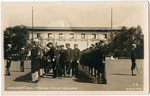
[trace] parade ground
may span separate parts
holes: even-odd
[[[97,84],[97,80],[92,76],[88,73],[80,68],[78,78],[74,77],[70,78],[65,77],[67,78],[62,77],[52,78],[52,72],[49,74],[47,74],[39,80],[41,81],[37,83],[30,83],[31,77],[31,73],[30,75],[31,69],[31,63],[29,60],[25,61],[25,72],[20,72],[20,62],[18,61],[12,61],[11,68],[10,66],[11,75],[9,76],[5,76],[5,74],[3,74],[5,83],[4,82],[5,90],[8,91],[52,91],[96,91],[138,91],[142,91],[143,89],[143,61],[145,60],[141,59],[137,59],[136,61],[139,73],[140,74],[138,74],[136,68],[134,72],[138,75],[137,76],[131,76],[131,60],[129,59],[117,59],[113,60],[107,59],[106,62],[106,68],[107,80],[107,84]]]

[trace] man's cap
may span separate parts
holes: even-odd
[[[91,44],[91,47],[94,47],[94,44]]]
[[[105,41],[101,40],[100,39],[100,43],[103,43]]]
[[[7,46],[11,47],[11,44],[7,44]]]
[[[25,47],[21,48],[23,50],[26,48],[23,48]]]
[[[136,48],[136,44],[132,44],[133,47]]]
[[[74,46],[78,46],[78,44],[74,44]]]
[[[98,44],[96,41],[95,45],[97,46]]]
[[[36,41],[32,41],[32,44],[37,44],[37,42]]]
[[[54,45],[52,44],[54,43],[50,42],[45,46],[49,47],[49,45]]]
[[[60,45],[60,47],[64,47],[64,45]]]
[[[57,48],[61,46],[57,45]]]
[[[68,43],[65,44],[70,46],[70,44]]]

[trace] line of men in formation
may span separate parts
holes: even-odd
[[[80,61],[83,66],[83,69],[87,71],[88,69],[88,71],[91,75],[96,77],[97,78],[97,82],[101,84],[107,84],[106,75],[105,64],[106,50],[107,46],[104,41],[100,41],[100,42],[95,44],[95,45],[93,44],[89,47],[91,48],[88,48],[82,51],[81,60],[82,61]]]
[[[56,49],[51,42],[46,45],[48,47],[48,51],[47,52],[47,48],[41,48],[38,43],[34,42],[33,43],[32,49],[31,52],[31,73],[32,81],[33,83],[37,83],[39,80],[39,78],[43,76],[43,73],[49,73],[49,72],[52,68],[53,74],[53,78],[56,78],[57,76],[61,77],[62,76],[66,77],[67,76],[71,77],[71,76],[75,75],[77,78],[78,74],[78,67],[79,63],[84,66],[88,66],[89,72],[92,76],[94,74],[95,78],[97,75],[97,79],[98,83],[103,84],[107,84],[105,67],[105,63],[106,47],[104,44],[106,44],[102,41],[98,42],[100,43],[96,43],[95,47],[92,43],[91,47],[86,49],[82,51],[82,55],[79,49],[77,44],[74,44],[74,48],[73,51],[70,47],[70,44],[67,43],[66,46],[67,49],[65,51],[64,46],[64,45],[59,46],[58,45]],[[11,59],[7,58],[6,74],[10,74],[9,68],[11,63]],[[24,71],[24,58],[20,59],[20,67],[22,72]],[[72,75],[71,74],[70,70],[72,70]],[[9,54],[9,51],[5,52]],[[8,55],[7,55],[7,57],[12,57]],[[8,50],[10,49],[9,47]],[[83,69],[85,69],[84,67]]]
[[[53,78],[60,77],[70,77],[75,75],[77,78],[78,74],[78,65],[80,60],[81,54],[80,50],[78,48],[78,44],[74,44],[74,49],[72,50],[69,43],[66,44],[66,50],[64,49],[64,45],[57,46],[57,48],[54,47],[52,42],[49,42],[46,46],[48,47],[48,51],[46,51],[46,49],[41,50],[41,49],[36,42],[33,42],[33,46],[31,52],[31,73],[32,81],[33,83],[37,83],[39,80],[39,76],[42,77],[43,75],[43,73],[49,73],[49,72],[52,68],[53,74]],[[72,76],[71,73],[71,69],[72,71]]]

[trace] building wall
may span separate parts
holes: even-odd
[[[71,48],[74,48],[74,44],[78,44],[79,49],[82,50],[86,48],[90,47],[91,44],[95,44],[95,43],[100,41],[101,40],[106,40],[110,37],[109,33],[110,35],[110,32],[89,32],[91,31],[87,32],[83,32],[67,31],[34,31],[33,34],[33,40],[34,40],[40,43],[41,45],[46,46],[47,43],[50,42],[54,42],[52,43],[56,46],[57,45],[66,45],[64,44],[69,43],[71,44]],[[30,39],[32,38],[32,34],[30,34]]]

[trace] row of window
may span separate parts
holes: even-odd
[[[52,33],[48,33],[48,37],[50,40],[53,36]],[[70,35],[70,39],[74,39],[74,34],[72,32]],[[42,38],[41,33],[37,33],[37,38],[41,38],[41,36]],[[63,38],[63,33],[59,33],[59,38]],[[85,39],[85,34],[81,34],[81,39]],[[92,34],[92,39],[96,39],[96,34]],[[106,38],[107,38],[107,34],[103,34],[103,37]]]

